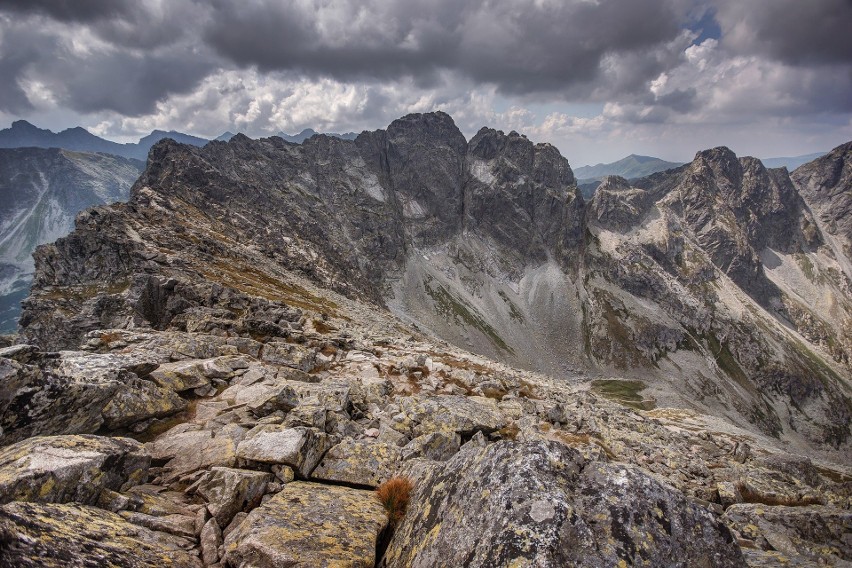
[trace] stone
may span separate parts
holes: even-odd
[[[183,549],[188,543],[183,539],[130,523],[117,514],[92,507],[73,503],[63,504],[44,504],[13,502],[0,506],[0,541],[4,542],[0,550],[0,565],[18,568],[66,568],[70,566],[120,566],[130,568],[201,568],[201,563],[195,554]]]
[[[120,511],[118,514],[126,520],[136,525],[145,527],[156,531],[170,534],[192,540],[195,538],[195,516],[171,514],[160,516],[150,515],[133,511]]]
[[[95,504],[102,489],[119,491],[145,481],[151,458],[140,443],[126,438],[110,438],[91,435],[35,437],[0,449],[0,504],[11,501],[62,502],[74,501],[85,504]]]
[[[852,561],[852,511],[817,505],[791,507],[782,505],[772,506],[760,504],[742,503],[732,505],[725,511],[723,519],[728,526],[749,540],[757,542],[760,548],[777,551],[785,555],[791,560],[813,565],[842,565]]]
[[[36,435],[80,434],[95,433],[105,425],[111,429],[121,428],[147,419],[168,416],[186,408],[186,402],[173,392],[159,387],[152,382],[140,379],[126,368],[135,366],[145,359],[73,352],[62,352],[57,359],[57,354],[40,353],[29,364],[21,364],[10,359],[0,359],[0,443],[8,444]]]
[[[213,467],[199,485],[196,492],[207,502],[207,508],[220,527],[227,527],[237,512],[250,510],[257,506],[265,492],[268,483],[272,481],[273,475],[263,472],[220,467]]]
[[[299,567],[328,566],[375,566],[378,539],[387,523],[386,513],[372,492],[343,487],[304,482],[292,482],[265,504],[251,512],[248,516],[225,540],[225,563],[230,566],[288,566]]]
[[[500,429],[508,422],[500,411],[493,400],[480,397],[468,397],[455,395],[433,396],[416,395],[411,397],[400,398],[400,420],[393,425],[399,432],[411,432],[414,437],[434,432],[454,432],[463,436],[469,436],[478,431],[489,433]]]
[[[478,567],[507,566],[622,566],[635,565],[668,566],[746,566],[728,528],[706,510],[689,502],[680,492],[657,481],[635,467],[586,461],[577,450],[555,442],[501,442],[480,448],[468,445],[446,463],[418,462],[410,471],[415,487],[405,515],[396,528],[384,558],[385,566],[418,568],[437,565]]]
[[[209,565],[215,563],[219,560],[219,548],[223,543],[222,532],[215,518],[210,518],[202,529],[200,534],[199,541],[201,549],[201,557],[205,565]]]
[[[188,403],[173,391],[156,386],[151,382],[139,379],[130,379],[126,384],[127,390],[119,389],[116,393],[104,407],[102,413],[105,424],[109,429],[118,429],[151,418],[159,418],[171,415],[186,409]]]
[[[459,451],[461,444],[461,438],[457,433],[436,432],[416,437],[402,448],[401,457],[404,461],[415,458],[423,458],[438,461],[446,461]]]
[[[354,485],[375,487],[393,476],[400,462],[400,450],[397,446],[369,440],[359,440],[347,439],[328,450],[311,474],[311,479],[343,483]]]
[[[256,417],[264,417],[278,411],[288,412],[299,404],[300,398],[297,392],[290,385],[284,385],[265,393],[261,396],[252,400],[245,405]]]
[[[236,454],[238,458],[249,461],[274,464],[282,464],[292,467],[303,478],[308,478],[311,472],[331,445],[331,438],[324,432],[302,427],[288,428],[281,425],[260,425],[250,430],[237,447]]]
[[[177,392],[185,391],[201,387],[206,387],[210,385],[210,379],[205,372],[204,366],[205,360],[185,360],[162,364],[149,374],[149,379],[153,381],[159,386]]]
[[[222,466],[229,467],[234,465],[236,461],[236,442],[222,429],[216,437],[211,430],[195,430],[173,433],[169,431],[152,443],[146,444],[153,458],[159,460],[169,460],[165,466],[169,471],[168,479],[176,479],[184,475],[214,466]]]

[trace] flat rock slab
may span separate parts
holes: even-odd
[[[467,446],[447,462],[415,462],[409,472],[414,479],[414,490],[406,513],[391,539],[384,559],[386,568],[423,568],[435,566],[511,567],[688,566],[737,567],[746,566],[729,530],[708,511],[691,503],[684,495],[632,467],[587,461],[578,451],[556,442],[500,442],[481,448]]]
[[[306,482],[294,482],[286,485],[283,490],[265,504],[251,512],[238,528],[228,535],[225,542],[225,563],[230,566],[309,568],[324,567],[371,567],[375,565],[376,543],[387,522],[386,513],[375,497],[373,492]]]
[[[183,550],[186,540],[135,525],[115,514],[92,507],[76,504],[44,504],[13,502],[0,506],[0,565],[18,568],[67,568],[71,566],[105,566],[129,568],[201,568],[201,563],[194,553]]]
[[[143,445],[131,439],[103,437],[91,435],[61,436],[35,437],[0,449],[0,503],[15,501],[29,501],[62,503],[72,501],[87,504],[94,504],[103,488],[117,491],[144,482],[151,460]]]
[[[358,485],[377,487],[382,482],[392,477],[399,464],[401,451],[399,447],[385,443],[371,440],[359,440],[347,439],[332,448],[327,452],[311,475],[314,479]]]
[[[236,454],[238,458],[249,461],[265,463],[281,464],[289,466],[298,472],[303,478],[307,478],[325,453],[333,443],[327,434],[314,429],[301,427],[290,428],[280,425],[260,425],[249,431],[237,447]]]
[[[470,397],[454,395],[434,396],[417,395],[400,399],[400,420],[393,424],[395,428],[414,437],[435,432],[454,432],[464,436],[471,435],[478,431],[488,433],[498,430],[506,425],[507,421],[493,400],[481,397]]]

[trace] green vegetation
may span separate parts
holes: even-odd
[[[511,353],[515,353],[497,333],[492,326],[485,321],[475,310],[471,305],[468,309],[463,300],[456,298],[440,285],[435,290],[426,282],[424,285],[426,293],[434,300],[438,314],[447,317],[452,317],[457,324],[469,325],[477,329],[487,336],[497,348]]]
[[[653,402],[645,400],[639,393],[648,386],[643,382],[638,380],[610,379],[597,379],[592,382],[592,390],[597,394],[620,404],[640,410],[650,410],[654,408]]]
[[[514,320],[522,324],[525,320],[523,315],[519,309],[509,298],[506,293],[501,290],[497,292],[499,295],[508,306],[510,317]]]

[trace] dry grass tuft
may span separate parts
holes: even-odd
[[[395,525],[403,518],[410,498],[410,494],[413,488],[411,480],[406,477],[393,477],[380,485],[376,490],[376,497],[386,510],[391,525]]]

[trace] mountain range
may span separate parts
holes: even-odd
[[[0,484],[10,497],[0,505],[0,531],[12,566],[51,554],[89,564],[133,552],[140,566],[155,565],[165,549],[176,566],[331,565],[354,561],[366,566],[649,565],[763,566],[848,563],[850,455],[852,434],[852,141],[789,173],[722,147],[699,151],[691,162],[635,179],[606,175],[590,200],[581,195],[573,169],[555,147],[486,127],[468,141],[448,114],[411,114],[352,140],[316,135],[295,146],[277,137],[253,140],[241,134],[200,147],[167,140],[155,144],[127,202],[97,206],[78,215],[73,233],[36,249],[34,282],[22,314],[17,344],[0,350]],[[409,505],[384,512],[373,492],[394,476]],[[20,460],[42,453],[55,457],[24,469]],[[85,484],[75,482],[88,471],[104,471]]]
[[[617,175],[627,179],[643,177],[680,166],[683,163],[670,162],[653,157],[632,154],[622,159],[608,164],[600,163],[596,165],[576,168],[574,172],[579,182],[585,183],[594,180],[599,181],[606,175]]]
[[[56,149],[17,148],[13,149],[0,149],[0,331],[6,332],[15,330],[21,300],[27,295],[33,271],[32,253],[38,245],[48,243],[66,235],[73,229],[75,214],[92,206],[127,200],[131,186],[144,168],[144,162],[116,156]]]
[[[168,132],[156,130],[144,137],[137,143],[120,144],[99,137],[80,127],[70,128],[57,133],[36,127],[25,120],[19,120],[12,123],[10,128],[0,130],[0,148],[17,148],[26,147],[49,148],[60,148],[73,151],[106,153],[126,158],[144,161],[151,147],[160,140],[168,137],[183,143],[203,146],[208,140],[173,131]]]

